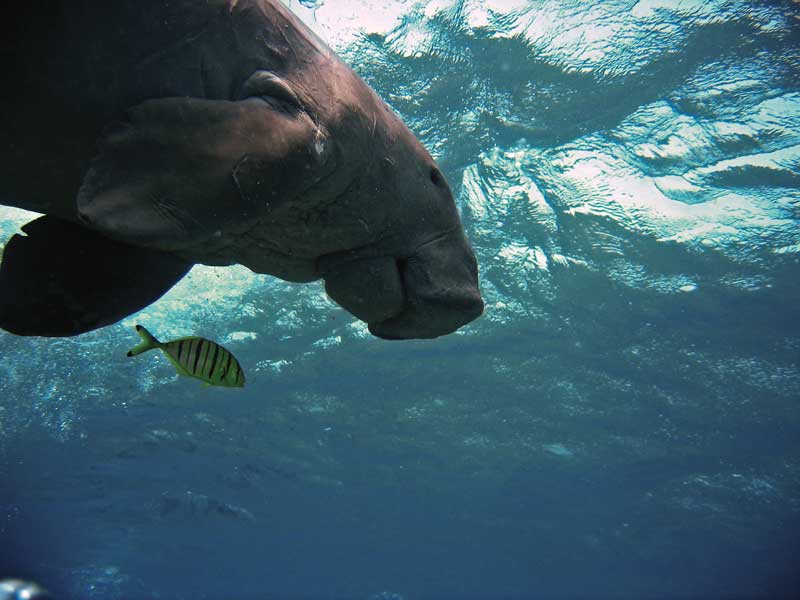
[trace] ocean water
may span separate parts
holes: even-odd
[[[479,259],[486,313],[456,334],[430,341],[382,342],[327,298],[320,284],[291,285],[238,268],[197,267],[159,302],[116,325],[71,339],[19,338],[0,332],[0,575],[36,580],[60,598],[81,600],[305,598],[371,600],[581,598],[790,598],[800,596],[800,6],[797,2],[726,0],[321,0],[291,5],[404,119],[443,165]],[[249,376],[245,390],[206,389],[179,377],[162,357],[124,357],[136,341],[133,323],[143,323],[165,339],[195,333],[222,342],[238,356]],[[0,206],[0,244],[32,215]]]

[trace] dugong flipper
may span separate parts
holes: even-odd
[[[74,335],[115,321],[160,297],[192,264],[241,265],[297,283],[322,279],[331,298],[369,325],[370,332],[384,338],[437,337],[451,332],[482,314],[477,265],[447,181],[427,151],[387,105],[279,0],[32,0],[21,4],[0,38],[15,46],[0,66],[3,87],[18,92],[0,97],[0,141],[5,144],[0,169],[1,202],[47,214],[8,243],[0,270],[0,328],[24,335]]]
[[[23,226],[24,235],[15,234],[6,245],[0,270],[0,327],[14,333],[56,336],[69,336],[113,323],[145,307],[156,300],[187,273],[192,264],[167,253],[117,242],[72,223],[50,216],[43,216]]]
[[[235,101],[188,98],[166,98],[147,101],[127,111],[128,121],[104,136],[99,154],[94,158],[78,194],[78,210],[88,224],[97,223],[110,234],[129,243],[170,251],[203,246],[195,251],[206,253],[206,262],[213,262],[214,239],[252,229],[254,223],[300,195],[315,182],[329,174],[335,164],[323,165],[328,155],[315,152],[315,138],[319,135],[317,127],[307,115],[282,99],[262,96]],[[226,257],[220,264],[231,264]]]

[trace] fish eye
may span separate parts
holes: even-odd
[[[430,173],[430,179],[434,185],[440,186],[443,182],[443,178],[440,171],[436,167],[432,167]]]

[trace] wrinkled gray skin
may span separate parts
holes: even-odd
[[[42,159],[36,164],[5,165],[6,179],[27,182],[13,189],[10,203],[78,222],[120,242],[169,252],[190,262],[212,265],[242,264],[255,271],[303,283],[323,277],[329,296],[368,325],[372,334],[387,338],[430,338],[451,332],[482,314],[476,261],[462,227],[450,188],[428,152],[384,102],[278,0],[96,2],[76,0],[62,3],[60,18],[70,23],[62,39],[47,37],[48,52],[66,54],[39,73],[25,75],[28,87],[67,99],[61,108],[33,106],[39,120],[61,130],[50,148],[36,147]],[[55,189],[76,191],[62,201]]]

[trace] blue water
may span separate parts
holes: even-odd
[[[800,49],[800,6],[796,2],[736,1],[325,0],[291,5],[398,111],[438,159],[454,189],[480,264],[486,314],[455,335],[431,341],[381,342],[326,298],[322,286],[288,284],[233,268],[197,267],[161,301],[119,324],[72,339],[26,339],[0,333],[0,575],[37,580],[60,598],[93,600],[303,598],[377,600],[540,598],[788,598],[800,596]],[[236,353],[249,375],[244,391],[203,389],[154,356],[126,359],[138,321],[167,338],[196,333],[220,341]],[[1,244],[30,216],[0,207]]]

